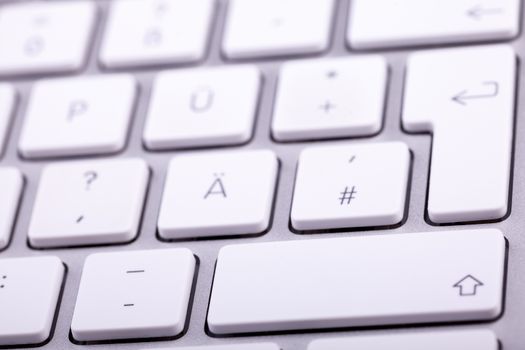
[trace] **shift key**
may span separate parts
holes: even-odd
[[[388,325],[492,320],[501,315],[504,286],[506,243],[503,233],[496,229],[398,234],[232,245],[221,249],[217,263],[207,322],[209,330],[216,335],[348,327],[384,326]]]

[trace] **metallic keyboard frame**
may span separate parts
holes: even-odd
[[[411,188],[406,222],[398,228],[317,234],[295,234],[289,228],[289,217],[297,158],[300,151],[314,142],[276,143],[270,137],[270,125],[279,67],[283,59],[246,60],[241,62],[257,63],[263,73],[264,79],[254,134],[250,142],[240,147],[158,152],[148,152],[143,148],[142,133],[155,70],[163,69],[226,65],[238,63],[225,60],[219,53],[226,13],[226,0],[218,0],[209,48],[205,61],[195,65],[154,67],[156,69],[134,69],[118,70],[133,73],[140,83],[140,90],[128,142],[124,151],[116,155],[90,158],[141,157],[149,163],[152,174],[139,237],[130,244],[107,246],[39,250],[31,249],[27,242],[27,229],[41,169],[52,160],[25,161],[18,155],[17,148],[31,83],[36,77],[12,79],[19,93],[15,116],[5,152],[0,157],[0,166],[15,166],[25,174],[25,188],[12,240],[7,249],[0,252],[0,258],[23,256],[56,255],[69,267],[53,337],[42,349],[129,349],[260,342],[275,342],[285,350],[305,349],[310,341],[317,338],[470,329],[490,329],[495,332],[506,350],[521,350],[525,343],[523,328],[525,317],[525,235],[522,231],[525,224],[525,132],[525,93],[520,86],[525,77],[523,68],[519,70],[517,97],[517,113],[515,126],[514,161],[510,215],[502,222],[441,227],[428,224],[424,219],[432,137],[428,134],[408,134],[401,129],[401,116],[404,73],[407,54],[417,49],[373,51],[389,59],[390,72],[383,130],[375,137],[315,142],[315,144],[341,144],[398,140],[406,142],[413,153]],[[218,250],[228,244],[324,238],[329,237],[377,235],[408,232],[472,229],[489,227],[502,229],[509,242],[507,283],[504,314],[497,321],[484,323],[450,324],[315,331],[219,338],[208,335],[205,331],[207,309]],[[186,334],[176,340],[117,343],[102,345],[76,345],[68,337],[84,259],[90,253],[145,249],[156,249],[168,247],[186,247],[192,250],[200,262],[190,319]],[[168,162],[173,155],[179,153],[217,152],[242,148],[247,149],[269,148],[276,152],[281,162],[272,226],[269,232],[259,237],[233,238],[171,242],[162,242],[156,236],[156,225]],[[372,52],[351,52],[345,43],[349,0],[339,0],[334,18],[333,31],[329,52],[314,57],[332,57],[365,54]],[[80,74],[91,74],[115,72],[101,69],[96,62],[110,0],[97,0],[100,8],[99,19],[87,66]],[[525,54],[525,43],[519,38],[510,42],[520,58]],[[452,45],[447,47],[460,47],[464,45]]]

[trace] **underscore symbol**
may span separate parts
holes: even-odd
[[[206,193],[203,199],[207,199],[210,195],[217,195],[221,196],[224,198],[228,197],[227,196],[225,190],[225,188],[221,177],[225,175],[221,173],[222,174],[214,174],[215,178],[210,187]]]
[[[349,205],[352,200],[356,198],[355,195],[357,192],[354,185],[351,189],[350,191],[347,185],[344,190],[345,191],[340,192],[340,195],[342,196],[339,197],[340,205],[344,205],[346,201],[346,204]]]

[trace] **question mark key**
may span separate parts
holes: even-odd
[[[50,164],[44,168],[35,200],[34,209],[30,220],[28,236],[31,246],[40,248],[102,244],[123,243],[133,240],[137,235],[150,174],[148,166],[143,159],[132,158],[126,159],[83,161],[66,163]]]

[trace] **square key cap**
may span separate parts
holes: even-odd
[[[228,11],[222,48],[223,52],[228,58],[237,59],[320,53],[328,48],[329,44],[332,25],[332,18],[336,1],[332,0],[254,0],[250,1],[242,0],[230,0],[228,4]]]
[[[300,231],[382,226],[399,224],[402,220],[405,212],[405,205],[410,164],[410,153],[407,146],[400,142],[386,142],[374,144],[342,145],[306,148],[300,155],[291,213],[291,220],[293,228]]]
[[[50,256],[46,257],[18,258],[0,259],[0,346],[41,344],[49,338],[58,302],[65,271],[65,267],[57,257]]]
[[[71,327],[73,338],[78,341],[92,341],[158,337],[175,337],[183,331],[186,321],[196,264],[196,260],[191,251],[182,249],[172,249],[93,254],[86,258]]]
[[[0,62],[0,75],[36,74],[47,73],[64,73],[78,70],[83,66],[88,53],[92,34],[96,22],[97,8],[94,1],[56,1],[44,2],[36,1],[24,2],[18,1],[7,3],[3,2],[0,11]]]
[[[67,162],[49,165],[44,169],[37,193],[28,231],[29,242],[34,247],[42,248],[130,242],[135,238],[138,232],[149,179],[149,170],[147,164],[141,159],[125,159]]]
[[[23,129],[20,137],[19,148],[20,153],[26,158],[59,157],[114,153],[122,150],[125,146],[132,117],[135,98],[137,91],[136,82],[133,76],[126,74],[90,76],[41,80],[34,84],[28,104]],[[118,98],[115,98],[115,92],[118,92]]]
[[[159,235],[165,239],[174,239],[234,235],[257,234],[267,229],[269,225],[278,170],[278,162],[274,153],[266,150],[255,150],[180,156],[173,158],[170,164],[158,222]]]

